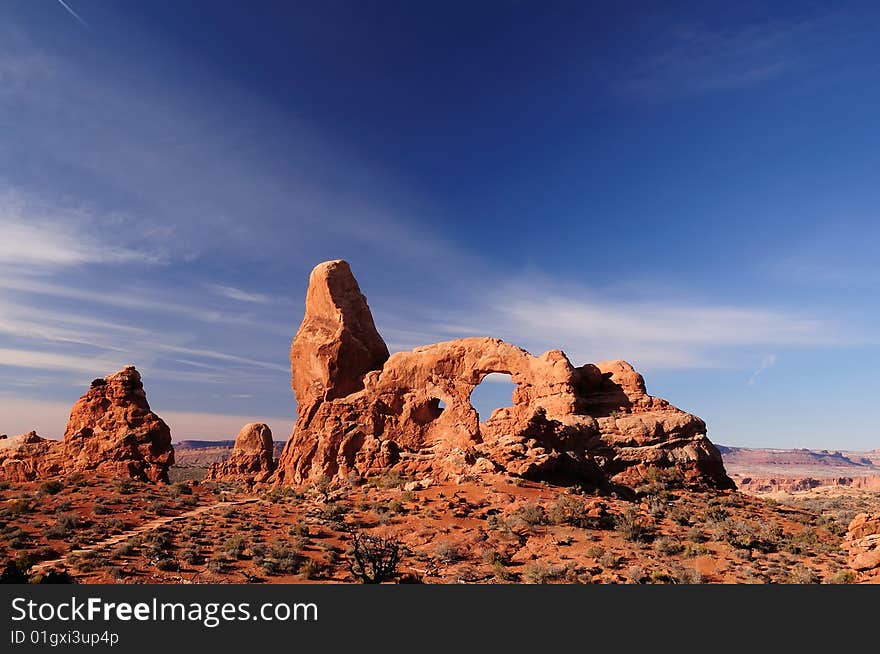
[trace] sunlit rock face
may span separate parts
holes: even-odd
[[[292,385],[299,408],[298,420],[282,454],[273,479],[279,483],[296,485],[319,479],[378,474],[393,468],[403,473],[450,480],[467,474],[498,473],[559,483],[635,485],[658,470],[674,470],[685,484],[733,488],[716,447],[707,439],[704,421],[648,394],[642,377],[624,360],[574,366],[561,350],[551,350],[537,357],[516,346],[496,338],[466,338],[429,345],[390,355],[376,328],[367,303],[346,261],[320,263],[310,274],[304,317],[291,346]],[[515,386],[511,406],[496,410],[483,424],[469,399],[474,388],[490,373],[509,374]]]

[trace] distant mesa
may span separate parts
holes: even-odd
[[[502,473],[535,480],[604,484],[635,485],[661,471],[678,475],[686,485],[733,488],[717,448],[708,440],[704,421],[648,394],[642,377],[628,362],[616,360],[574,367],[562,350],[551,350],[537,357],[516,346],[496,338],[467,338],[434,344],[391,355],[376,328],[366,300],[345,260],[321,262],[310,274],[303,319],[290,350],[293,389],[298,405],[298,419],[272,479],[281,484],[299,485],[327,477],[341,479],[351,474],[374,475],[391,469],[446,481],[473,474]],[[511,406],[496,410],[483,424],[469,399],[474,388],[490,373],[508,373],[515,385]]]
[[[94,380],[87,391],[72,407],[63,439],[59,441],[45,439],[32,432],[0,441],[0,479],[11,481],[26,481],[75,472],[94,471],[115,476],[122,476],[149,481],[168,482],[168,470],[175,461],[169,426],[150,409],[139,373],[133,365],[127,367],[107,377]]]
[[[249,423],[242,428],[237,437],[231,454],[227,460],[212,464],[207,473],[206,480],[225,481],[239,481],[247,483],[261,483],[267,481],[276,468],[276,462],[274,458],[274,444],[271,431],[267,424],[259,423]]]

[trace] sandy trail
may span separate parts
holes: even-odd
[[[69,555],[102,550],[125,541],[134,536],[146,533],[173,522],[183,520],[206,513],[215,509],[253,503],[259,501],[259,497],[252,497],[239,500],[216,502],[218,503],[202,506],[175,516],[166,516],[155,519],[123,533],[115,535],[83,548],[72,550],[62,557],[51,560],[42,561],[33,565],[31,569],[31,574],[42,572],[60,564],[65,564]]]

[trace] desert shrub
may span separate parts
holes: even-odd
[[[646,509],[649,515],[656,518],[660,518],[663,517],[666,511],[666,503],[660,496],[651,494],[645,498]]]
[[[698,584],[702,583],[702,575],[697,569],[687,566],[674,566],[671,571],[671,577],[674,583],[686,585]]]
[[[50,480],[43,483],[39,486],[39,491],[45,494],[54,495],[60,492],[64,488],[64,484],[59,480]]]
[[[303,558],[299,553],[283,543],[278,542],[273,545],[262,560],[260,565],[264,572],[269,575],[290,574],[296,573],[302,564]]]
[[[181,560],[188,565],[198,565],[202,563],[204,559],[195,547],[191,547],[184,549],[181,553]]]
[[[211,572],[219,574],[219,573],[223,573],[227,570],[228,564],[228,560],[223,555],[215,555],[209,559],[206,565],[207,569]]]
[[[456,562],[465,558],[465,556],[459,545],[446,540],[437,542],[435,549],[435,556],[442,562],[447,564]]]
[[[658,494],[669,489],[681,487],[684,481],[680,472],[675,467],[665,468],[652,467],[648,469],[643,482],[636,490],[641,494],[647,495]]]
[[[492,564],[493,574],[494,578],[498,581],[513,581],[514,576],[508,569],[501,560],[497,560]]]
[[[328,502],[322,507],[321,514],[324,519],[331,521],[341,521],[348,512],[349,508],[343,504],[338,502]]]
[[[384,488],[386,489],[402,487],[406,483],[407,479],[401,475],[399,471],[395,470],[388,470],[379,476],[370,478],[368,481],[378,488]]]
[[[176,494],[183,495],[192,495],[193,491],[191,486],[184,482],[180,482],[175,484],[172,488],[172,492]]]
[[[684,526],[690,525],[691,519],[691,514],[689,510],[684,507],[676,506],[671,509],[668,513],[668,517],[674,522],[679,525]]]
[[[72,532],[81,526],[81,522],[78,516],[72,513],[62,513],[57,518],[56,525],[47,530],[47,535],[51,538],[68,538]]]
[[[745,561],[752,560],[752,549],[735,549],[734,556],[738,559]]]
[[[600,545],[590,545],[585,551],[586,556],[598,559],[604,555],[605,551],[604,547]]]
[[[510,520],[501,514],[494,513],[487,516],[486,521],[486,525],[488,529],[496,531],[509,532],[511,528]]]
[[[98,515],[105,515],[111,513],[111,508],[106,505],[102,503],[96,502],[93,506],[93,511],[92,509],[93,514]]]
[[[787,579],[787,583],[792,584],[815,584],[820,582],[818,575],[811,569],[800,564],[792,568]]]
[[[402,549],[399,542],[391,538],[384,538],[355,533],[352,539],[352,548],[350,553],[348,565],[352,574],[366,584],[374,584],[393,579],[396,575]]]
[[[303,578],[309,580],[317,578],[323,570],[323,566],[317,561],[310,558],[306,558],[299,567],[298,572]]]
[[[522,575],[523,582],[529,584],[544,584],[557,579],[565,572],[565,568],[552,567],[536,562],[531,562],[525,566]]]
[[[546,515],[547,520],[552,524],[557,525],[568,525],[580,528],[596,528],[600,527],[599,520],[587,515],[587,508],[584,500],[576,496],[566,495],[562,495],[550,508]]]
[[[288,532],[291,536],[309,538],[310,534],[310,530],[308,525],[305,522],[301,521],[294,524],[289,527]]]
[[[664,556],[669,556],[681,553],[684,547],[678,542],[666,536],[661,536],[654,541],[654,548],[657,553]]]
[[[503,555],[495,549],[491,548],[484,551],[482,557],[483,562],[490,565],[493,565],[499,562],[503,563],[504,559]]]
[[[99,554],[94,551],[83,551],[68,554],[67,558],[67,562],[82,572],[90,572],[98,569],[107,563]]]
[[[649,576],[649,580],[651,584],[664,584],[668,583],[673,582],[673,578],[669,574],[662,570],[658,569],[653,569]]]
[[[0,584],[26,584],[28,581],[31,563],[28,561],[9,558],[6,562],[0,574]]]
[[[242,559],[247,546],[247,541],[242,535],[234,535],[225,541],[222,547],[223,553],[234,559]]]
[[[857,576],[853,570],[840,570],[835,572],[824,580],[824,583],[829,584],[850,584],[855,583]]]
[[[603,568],[610,569],[616,569],[621,565],[623,558],[619,555],[617,555],[612,552],[605,552],[599,559],[599,563]]]
[[[619,534],[626,540],[632,542],[644,542],[651,539],[651,529],[645,525],[636,511],[630,508],[615,518],[615,531]]]
[[[120,494],[127,495],[133,494],[137,489],[137,485],[135,481],[127,477],[124,477],[116,482],[116,489]]]
[[[546,521],[546,517],[544,509],[541,505],[530,502],[523,505],[516,510],[514,515],[530,526],[537,526],[542,524]]]
[[[681,554],[687,558],[693,558],[710,554],[709,548],[702,544],[689,542],[685,544]]]
[[[628,583],[635,584],[641,584],[644,578],[644,571],[642,567],[637,565],[634,565],[627,569],[626,574],[626,578]]]
[[[163,558],[166,551],[170,550],[172,544],[169,538],[163,532],[152,532],[143,538],[142,552],[146,558],[150,559]]]
[[[115,546],[111,552],[111,556],[115,558],[127,556],[131,555],[133,553],[134,547],[130,541],[125,541]]]
[[[685,538],[689,541],[695,543],[702,543],[705,539],[705,535],[702,529],[698,526],[694,526],[689,528],[685,534]]]
[[[16,550],[23,549],[29,547],[30,543],[30,536],[23,532],[21,534],[11,539],[9,542],[10,547]]]
[[[728,511],[722,507],[718,506],[710,506],[705,515],[704,520],[707,524],[712,525],[724,523],[725,521],[729,519],[730,515]]]
[[[16,516],[25,513],[31,513],[34,509],[34,505],[31,499],[32,498],[24,497],[13,500],[7,504],[6,508],[10,515]]]
[[[42,573],[30,578],[29,583],[34,584],[72,584],[76,583],[75,579],[70,575],[68,571],[64,569],[52,570]]]
[[[157,516],[166,515],[170,505],[161,499],[157,499],[150,502],[146,509],[149,512]]]
[[[787,552],[795,555],[812,553],[825,548],[815,529],[807,527],[798,532],[792,534],[785,539],[782,547]]]

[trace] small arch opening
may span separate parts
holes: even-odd
[[[444,402],[439,398],[432,398],[424,403],[414,408],[411,414],[411,418],[418,424],[427,424],[439,418],[446,406]]]
[[[488,420],[496,409],[513,406],[513,396],[516,386],[513,381],[511,375],[504,373],[489,373],[471,393],[470,402],[479,415],[480,423]]]

